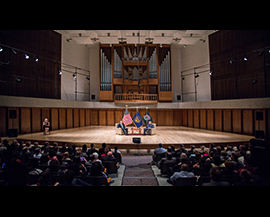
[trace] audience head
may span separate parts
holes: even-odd
[[[222,176],[220,169],[217,167],[213,167],[212,169],[211,167],[209,174],[211,179],[215,181],[220,181]]]

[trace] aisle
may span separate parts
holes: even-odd
[[[126,165],[122,181],[122,186],[158,186],[158,182],[152,170],[150,165],[146,165],[152,160],[152,155],[148,155],[144,156],[123,156],[122,159],[122,163]]]

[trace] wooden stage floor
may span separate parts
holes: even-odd
[[[145,136],[143,135],[131,135],[127,136],[121,135],[116,135],[115,130],[115,126],[89,126],[85,127],[51,131],[49,135],[44,135],[42,132],[18,135],[17,139],[34,142],[37,141],[42,144],[46,141],[52,143],[56,141],[57,143],[67,142],[69,146],[75,144],[79,147],[86,143],[89,148],[91,143],[95,143],[95,147],[101,147],[101,144],[104,142],[110,147],[118,146],[120,148],[130,148],[128,149],[137,148],[136,144],[133,144],[132,139],[134,137],[140,137],[141,141],[140,148],[152,149],[157,147],[157,143],[162,143],[165,148],[170,145],[175,145],[177,149],[179,144],[183,144],[187,147],[193,144],[198,147],[201,145],[209,145],[209,143],[222,144],[226,144],[230,143],[235,144],[248,142],[253,136],[207,130],[185,127],[175,127],[173,126],[169,127],[161,126],[156,128],[156,135]]]

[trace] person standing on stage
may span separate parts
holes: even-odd
[[[147,134],[150,135],[151,129],[152,128],[154,128],[154,126],[151,121],[149,121],[146,127],[145,129],[144,127],[144,136],[146,133],[147,130]]]
[[[122,122],[122,119],[119,124],[118,123],[117,128],[121,128],[124,134],[127,135],[128,135],[128,128],[126,128]]]
[[[44,135],[47,135],[48,130],[49,132],[50,127],[50,123],[47,118],[45,118],[43,123],[44,131]]]

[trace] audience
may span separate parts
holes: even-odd
[[[67,147],[67,143],[63,143],[62,147],[59,149],[58,144],[54,142],[52,147],[48,142],[41,146],[36,142],[32,145],[30,141],[25,142],[14,140],[9,144],[7,140],[0,140],[0,184],[8,186],[24,186],[32,184],[36,184],[39,186],[68,186],[79,185],[90,186],[91,184],[87,183],[86,177],[93,176],[103,177],[108,179],[108,175],[104,170],[103,161],[117,161],[114,155],[121,153],[116,146],[113,154],[104,142],[99,150],[94,148],[94,144],[91,144],[91,148],[87,151],[87,145],[83,145],[82,149],[78,148],[74,145],[71,147]],[[160,169],[165,162],[174,162],[168,168],[168,182],[174,184],[178,178],[192,177],[197,176],[197,185],[208,186],[244,186],[269,185],[268,177],[261,176],[259,169],[254,164],[253,156],[249,144],[243,144],[233,148],[230,144],[225,147],[221,145],[217,146],[210,144],[208,149],[204,146],[198,149],[193,146],[187,151],[182,143],[179,149],[175,151],[174,147],[170,146],[164,149],[160,143],[158,148],[154,150],[154,155],[161,154],[165,154],[165,158],[161,158],[157,163]],[[34,176],[38,177],[35,182],[31,181]]]

